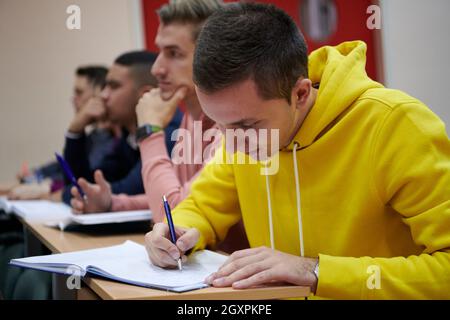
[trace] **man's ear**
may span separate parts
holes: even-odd
[[[301,77],[297,81],[291,93],[291,104],[295,104],[295,108],[299,109],[303,108],[308,100],[312,90],[312,81],[309,79]]]
[[[154,87],[155,86],[149,85],[145,85],[141,86],[138,90],[139,98],[141,97],[147,92],[151,91]]]

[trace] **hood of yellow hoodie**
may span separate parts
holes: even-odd
[[[366,53],[367,47],[365,43],[361,41],[353,41],[351,42],[346,42],[334,47],[330,46],[326,46],[312,52],[309,57],[309,77],[313,84],[320,84],[316,100],[314,104],[299,130],[292,141],[284,150],[291,151],[296,142],[301,149],[307,147],[316,141],[320,135],[330,129],[337,118],[343,113],[368,89],[382,87],[382,85],[372,80],[368,77],[365,69],[366,65]]]

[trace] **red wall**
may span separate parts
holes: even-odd
[[[379,60],[376,55],[379,50],[377,44],[375,31],[369,30],[366,26],[366,22],[368,15],[366,12],[367,7],[372,4],[373,0],[359,0],[355,1],[341,0],[336,0],[337,13],[338,19],[338,27],[335,33],[322,43],[316,43],[305,35],[309,48],[310,52],[324,45],[335,45],[344,41],[355,40],[362,40],[366,42],[368,46],[367,59],[367,65],[366,69],[369,75],[374,79],[380,80],[381,76],[377,70],[381,70],[381,66],[376,65]],[[154,44],[154,40],[159,22],[155,12],[162,4],[167,3],[167,0],[142,0],[144,17],[146,46],[150,51],[158,51]],[[272,3],[284,10],[293,17],[297,24],[300,26],[299,15],[299,7],[302,0],[258,0],[258,2],[267,3]]]
[[[168,2],[167,0],[142,0],[142,4],[144,27],[144,32],[146,48],[151,51],[157,52],[158,50],[154,43],[154,41],[159,23],[158,17],[155,11],[164,4]]]

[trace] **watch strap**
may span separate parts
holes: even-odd
[[[137,129],[136,134],[136,139],[137,143],[139,143],[146,138],[152,135],[152,134],[163,130],[161,127],[149,124],[144,124]]]

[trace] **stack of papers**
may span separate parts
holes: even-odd
[[[187,263],[183,263],[183,270],[173,269],[165,269],[155,266],[150,262],[145,247],[132,241],[127,241],[120,245],[110,247],[67,253],[16,259],[11,260],[10,264],[21,267],[68,275],[78,275],[82,277],[93,275],[104,277],[113,280],[139,286],[177,292],[182,292],[207,287],[204,281],[207,276],[216,271],[227,260],[226,256],[206,250],[196,252],[189,257]]]

